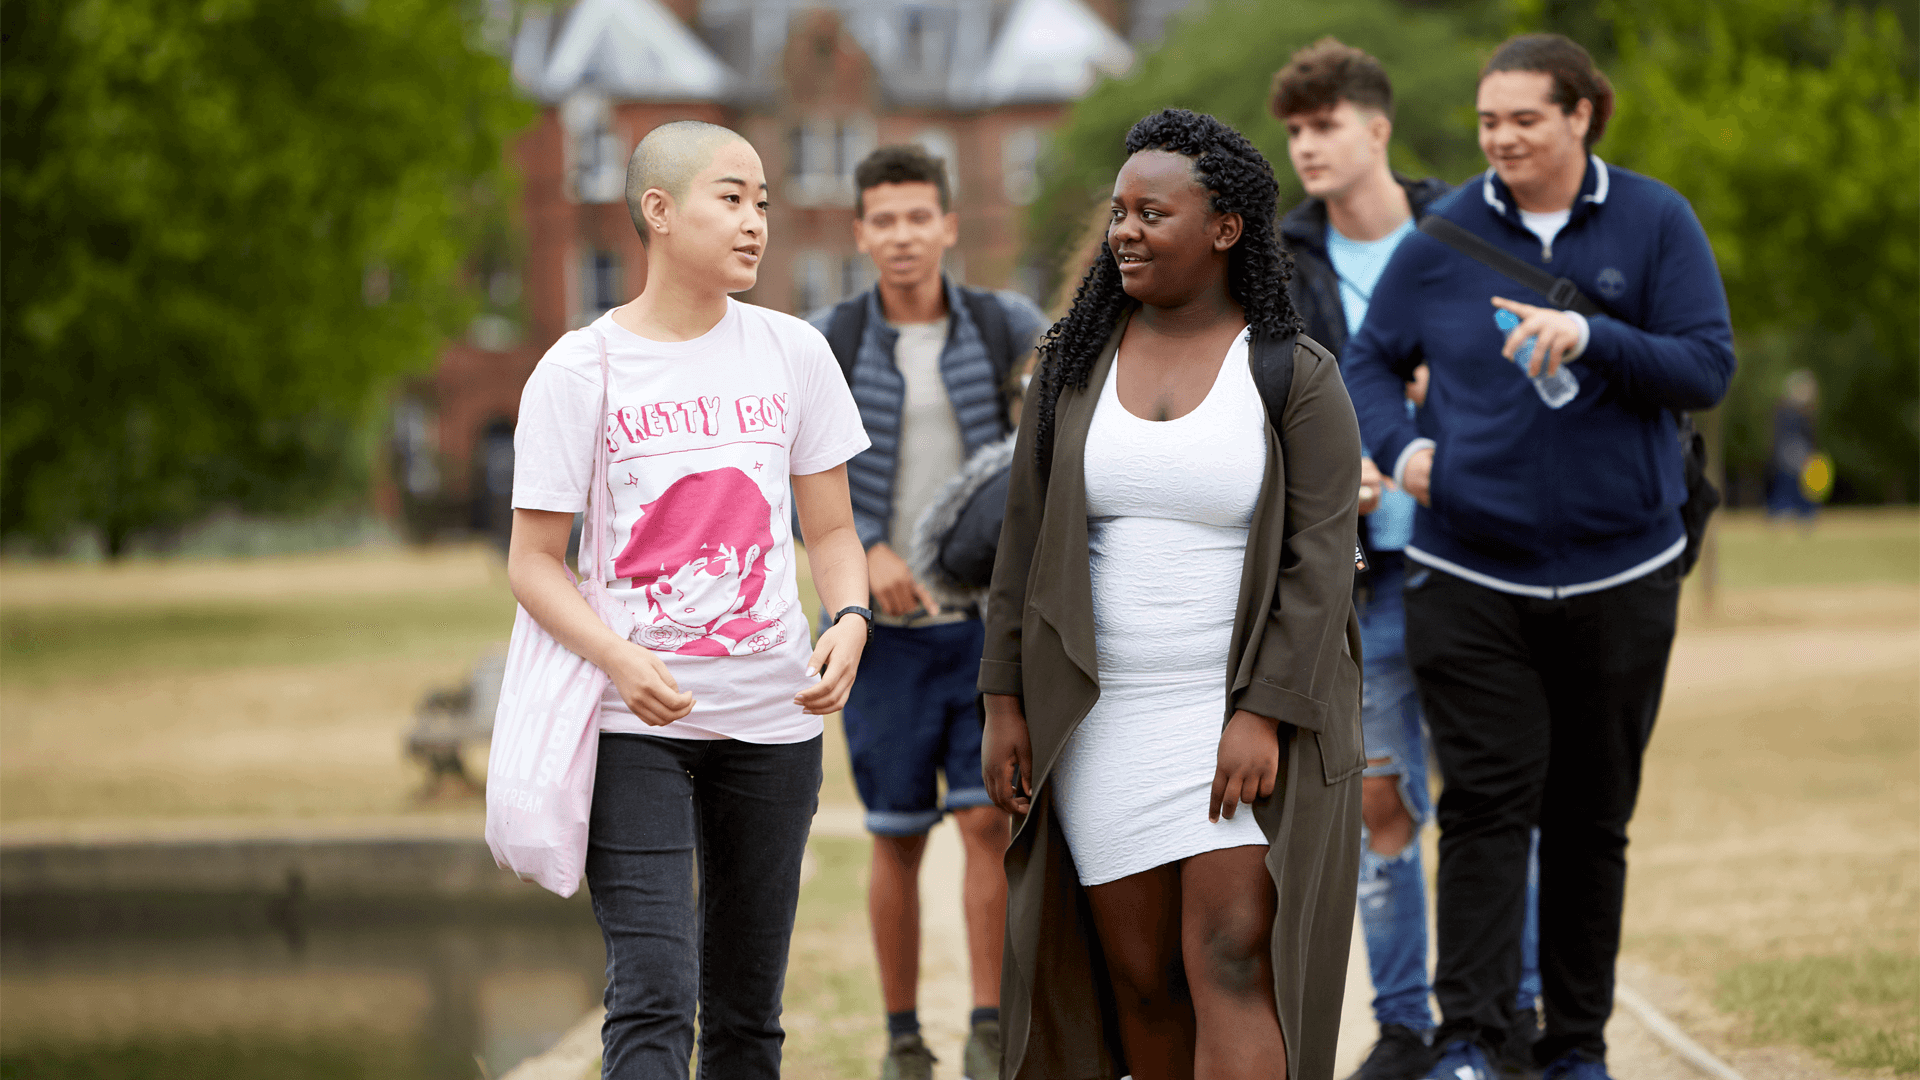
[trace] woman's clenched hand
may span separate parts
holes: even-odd
[[[1279,747],[1276,721],[1242,710],[1236,710],[1228,722],[1220,740],[1217,767],[1209,802],[1209,821],[1217,822],[1222,815],[1231,820],[1239,806],[1271,795],[1275,788],[1279,758]]]
[[[1021,699],[1012,695],[988,694],[984,696],[986,717],[982,746],[983,781],[994,804],[1010,814],[1025,815],[1031,810],[1032,770],[1030,737]]]

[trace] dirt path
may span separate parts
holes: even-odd
[[[924,1037],[940,1062],[936,1076],[959,1077],[972,999],[962,900],[963,853],[957,829],[945,822],[930,834],[922,882],[922,977],[919,1007]]]

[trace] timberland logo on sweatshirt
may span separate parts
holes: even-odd
[[[1602,269],[1596,280],[1596,287],[1603,296],[1609,299],[1618,299],[1623,295],[1626,289],[1626,283],[1623,273],[1615,268],[1610,267]]]

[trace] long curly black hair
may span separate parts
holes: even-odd
[[[1270,164],[1243,134],[1213,117],[1183,109],[1166,109],[1143,118],[1130,129],[1124,145],[1129,156],[1145,150],[1162,150],[1192,158],[1195,180],[1213,194],[1212,209],[1220,213],[1238,213],[1244,222],[1242,236],[1228,252],[1228,293],[1242,308],[1254,335],[1273,338],[1298,332],[1300,323],[1286,292],[1293,268],[1291,257],[1276,233],[1277,185]],[[1084,275],[1068,313],[1049,329],[1040,343],[1040,388],[1036,419],[1036,453],[1040,462],[1049,461],[1047,449],[1054,428],[1056,403],[1064,387],[1085,388],[1092,367],[1122,314],[1137,303],[1124,292],[1118,265],[1109,244],[1103,240],[1098,256]]]

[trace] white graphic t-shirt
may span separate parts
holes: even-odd
[[[610,455],[611,518],[609,591],[625,600],[636,622],[633,640],[653,650],[696,704],[690,716],[664,727],[648,726],[632,714],[611,684],[601,705],[601,730],[695,739],[730,738],[759,743],[798,742],[822,733],[822,721],[795,706],[792,697],[813,682],[804,672],[812,647],[796,588],[789,477],[827,471],[869,446],[854,400],[823,336],[801,319],[729,299],[727,313],[706,335],[685,342],[657,342],[634,335],[605,314],[593,324],[607,340],[610,372],[607,411],[601,416],[598,350],[591,330],[568,332],[546,353],[525,385],[515,435],[514,507],[571,513],[585,510],[596,444]]]

